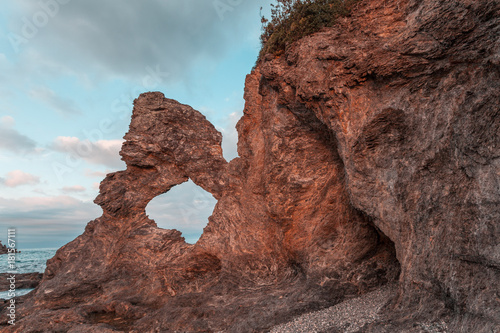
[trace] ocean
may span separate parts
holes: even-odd
[[[0,273],[9,273],[18,274],[36,272],[44,273],[46,266],[46,261],[54,256],[57,250],[58,249],[28,249],[26,250],[21,250],[21,253],[16,253],[16,263],[17,269],[14,273],[10,270],[7,258],[7,254],[0,255]],[[32,289],[16,289],[16,296],[21,296],[29,293]],[[8,299],[8,291],[0,291],[0,299]]]

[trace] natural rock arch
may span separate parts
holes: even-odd
[[[498,186],[499,124],[498,1],[362,1],[349,19],[339,21],[339,27],[327,29],[291,46],[284,55],[260,61],[246,80],[244,117],[238,122],[238,157],[227,163],[222,156],[220,134],[199,112],[156,93],[143,94],[136,100],[130,129],[121,153],[128,169],[106,177],[96,202],[103,207],[104,215],[88,224],[83,234],[62,248],[48,263],[42,283],[18,308],[19,321],[8,332],[25,332],[34,327],[53,332],[102,330],[106,324],[123,331],[218,331],[241,332],[266,331],[272,323],[287,321],[292,315],[323,307],[395,280],[400,269],[393,248],[401,265],[399,293],[379,327],[366,327],[368,331],[411,331],[446,319],[452,332],[490,332],[498,326],[499,310],[497,294],[500,279],[498,249],[500,195]],[[159,229],[144,213],[150,199],[189,179],[212,194],[219,201],[200,240],[195,245],[186,244],[178,231]]]
[[[290,316],[301,298],[312,307],[328,306],[347,296],[364,292],[397,278],[400,267],[394,257],[393,245],[374,229],[372,222],[350,205],[344,182],[343,164],[327,129],[300,103],[285,107],[275,104],[278,92],[271,87],[262,87],[267,90],[260,103],[253,104],[253,96],[247,96],[247,105],[253,105],[253,113],[247,111],[237,127],[239,133],[246,133],[247,137],[240,137],[238,148],[241,157],[228,162],[222,157],[221,134],[198,111],[156,93],[142,94],[135,102],[130,128],[120,153],[128,169],[108,175],[100,187],[100,193],[95,202],[103,208],[103,216],[89,223],[84,233],[60,251],[48,263],[44,280],[32,299],[40,306],[72,307],[77,302],[85,303],[97,295],[101,295],[78,313],[78,320],[96,325],[108,324],[120,329],[114,318],[126,318],[123,327],[134,327],[141,331],[150,331],[154,318],[163,318],[159,323],[192,331],[207,330],[207,322],[198,321],[201,312],[219,329],[231,327],[230,331],[245,332],[248,328],[268,325],[270,316],[264,315],[245,323],[237,318],[246,318],[258,306],[281,320]],[[159,228],[146,214],[146,207],[154,198],[189,180],[211,194],[218,202],[200,239],[194,244],[187,244],[179,231]],[[257,72],[247,78],[247,87],[254,90],[259,84]],[[77,295],[78,299],[64,298],[66,294]],[[153,317],[145,313],[155,308]],[[226,301],[219,305],[221,294]]]
[[[202,114],[188,106],[166,98],[161,92],[142,94],[134,103],[134,111],[129,131],[125,136],[126,141],[123,145],[120,155],[127,165],[127,170],[111,174],[101,183],[100,194],[94,201],[103,208],[104,212],[116,217],[133,216],[144,213],[147,205],[153,198],[168,191],[174,186],[182,183],[189,179],[213,195],[217,200],[221,195],[225,181],[224,176],[227,163],[223,157],[221,148],[222,136]]]

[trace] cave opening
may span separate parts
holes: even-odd
[[[169,191],[156,197],[150,202],[146,208],[146,214],[155,221],[158,227],[164,229],[175,229],[181,232],[187,243],[192,244],[197,242],[208,222],[208,218],[212,213],[217,201],[212,195],[195,184],[190,179],[186,182],[174,187]]]
[[[376,264],[373,268],[372,274],[375,274],[377,283],[381,284],[392,283],[397,283],[399,280],[401,272],[401,264],[398,258],[395,244],[376,224],[372,218],[363,212],[359,211],[376,233],[377,237],[377,246],[366,256],[372,258]]]

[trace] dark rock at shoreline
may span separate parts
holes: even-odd
[[[124,332],[246,332],[263,331],[303,313],[321,309],[398,280],[397,295],[378,315],[378,319],[362,329],[366,332],[415,332],[417,323],[441,323],[451,332],[493,332],[500,324],[500,250],[498,244],[500,230],[500,1],[375,0],[360,2],[350,17],[340,20],[338,26],[307,37],[290,47],[282,56],[259,62],[246,81],[244,115],[237,125],[239,157],[227,163],[222,156],[221,135],[199,112],[156,93],[142,94],[134,103],[132,120],[121,153],[128,169],[106,176],[95,202],[103,208],[104,215],[88,224],[83,234],[60,249],[49,262],[41,284],[18,309],[19,322],[4,332],[113,330]],[[159,229],[144,213],[149,201],[189,178],[219,200],[200,240],[194,245],[186,244],[179,231]]]
[[[24,273],[20,274],[0,273],[0,291],[8,291],[10,288],[10,281],[6,279],[9,278],[13,275],[15,276],[15,281],[16,289],[27,289],[36,288],[42,280],[43,274],[35,272],[33,273]]]
[[[12,252],[11,250],[9,253],[9,249],[11,248],[8,247],[0,241],[0,255],[3,254],[13,253]],[[15,253],[19,253],[21,252],[16,249],[15,248]]]

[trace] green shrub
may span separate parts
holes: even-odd
[[[359,0],[277,0],[277,5],[271,4],[271,20],[261,17],[262,27],[262,33],[261,38],[262,48],[260,52],[259,58],[269,53],[276,55],[282,54],[287,46],[303,37],[318,31],[322,28],[332,26],[339,16],[345,16],[349,14],[353,3]]]

